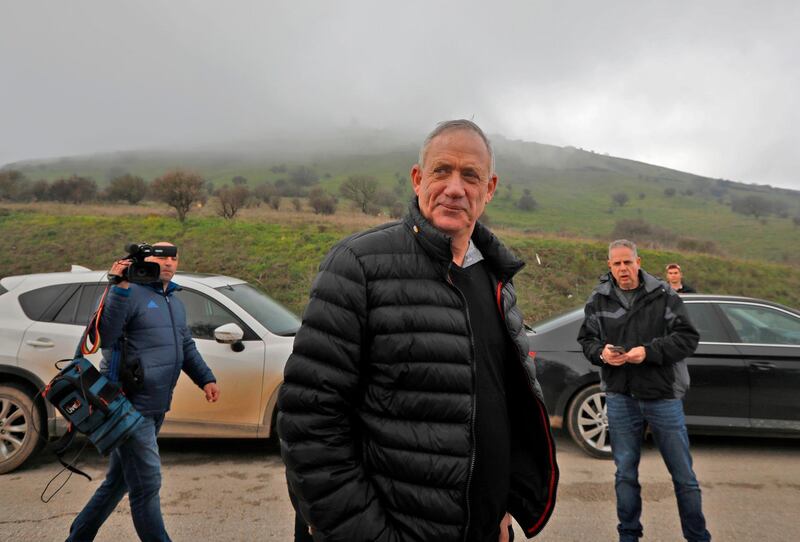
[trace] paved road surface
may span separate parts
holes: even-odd
[[[287,497],[281,460],[274,444],[244,440],[168,440],[160,443],[164,467],[162,502],[167,527],[174,542],[223,541],[291,541],[293,514]],[[745,439],[693,437],[695,465],[703,490],[706,517],[716,542],[800,542],[800,440]],[[71,521],[101,481],[106,463],[92,451],[83,465],[95,479],[92,483],[75,476],[49,504],[40,503],[39,496],[47,481],[59,470],[47,452],[22,470],[0,477],[0,541],[63,541]],[[613,485],[613,463],[585,457],[563,434],[558,434],[561,480],[558,503],[549,525],[538,539],[543,542],[604,541],[616,539]],[[644,498],[645,542],[672,542],[682,539],[670,479],[657,451],[650,446],[644,454],[641,470]],[[125,499],[100,532],[97,542],[117,542],[136,540]]]

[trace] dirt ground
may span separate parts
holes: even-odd
[[[275,444],[262,441],[236,440],[165,440],[161,442],[163,469],[162,507],[168,531],[175,542],[216,541],[291,541],[293,514],[287,495],[282,464]],[[710,437],[692,437],[695,466],[703,490],[704,506],[709,528],[715,540],[735,542],[792,542],[800,539],[800,440],[746,439]],[[94,452],[87,453],[83,466],[94,479],[91,483],[75,475],[48,505],[38,499],[46,483],[60,468],[47,450],[24,468],[0,478],[0,541],[56,541],[65,539],[69,524],[102,480],[106,463]],[[563,434],[557,434],[561,479],[557,504],[552,520],[537,539],[546,542],[616,540],[612,462],[585,457]],[[644,497],[645,542],[673,542],[681,539],[676,505],[669,476],[655,448],[647,447],[640,470]],[[125,499],[99,533],[98,542],[137,540]]]

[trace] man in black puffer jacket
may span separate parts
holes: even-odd
[[[644,272],[634,243],[621,238],[609,244],[608,261],[609,273],[603,277],[585,305],[585,318],[578,337],[586,357],[590,362],[601,367],[602,386],[605,392],[612,451],[616,467],[615,483],[619,542],[634,542],[643,536],[640,520],[642,506],[638,473],[644,424],[648,424],[673,480],[684,538],[692,542],[711,541],[702,511],[700,488],[693,470],[681,399],[689,388],[689,375],[685,360],[697,347],[700,336],[691,323],[679,295],[667,284]]]
[[[490,143],[479,127],[468,120],[443,122],[427,137],[411,176],[416,196],[405,219],[352,236],[335,246],[323,261],[289,359],[279,397],[278,429],[290,492],[298,512],[317,542],[508,541],[512,514],[530,538],[541,531],[553,510],[558,476],[554,447],[511,278],[524,265],[476,220],[494,194],[497,182]]]

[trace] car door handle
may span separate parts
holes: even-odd
[[[761,371],[768,371],[772,370],[776,368],[775,364],[771,362],[762,361],[750,362],[750,367],[756,370]]]
[[[51,348],[55,346],[55,343],[47,339],[39,338],[40,339],[26,341],[26,344],[30,345],[30,346],[46,348]]]

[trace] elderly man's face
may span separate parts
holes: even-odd
[[[497,182],[497,176],[491,172],[491,158],[485,144],[479,135],[469,130],[452,130],[440,134],[431,141],[424,157],[424,165],[416,164],[411,171],[412,184],[419,199],[419,206],[423,216],[427,219],[439,230],[454,237],[471,235],[475,223],[494,194]]]
[[[612,275],[620,288],[624,290],[629,290],[638,287],[639,283],[639,278],[638,274],[641,264],[641,260],[638,256],[634,257],[634,253],[629,247],[620,246],[611,249],[608,261],[608,265]]]

